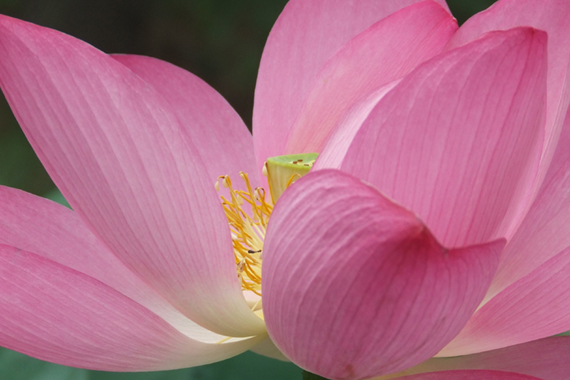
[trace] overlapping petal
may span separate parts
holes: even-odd
[[[75,210],[90,226],[98,237],[132,270],[184,314],[203,326],[224,335],[247,336],[264,332],[263,322],[250,311],[242,295],[236,276],[229,228],[213,186],[214,179],[208,177],[199,150],[184,138],[178,115],[171,111],[167,101],[138,76],[120,63],[83,42],[54,31],[3,16],[0,21],[0,84],[19,122],[49,173]]]
[[[274,210],[265,243],[263,269],[264,313],[269,334],[279,349],[297,364],[313,372],[332,379],[360,379],[402,370],[431,357],[456,335],[480,303],[492,279],[504,241],[448,251],[440,245],[416,216],[386,198],[373,188],[340,171],[320,170],[299,180],[285,192]]]
[[[384,193],[418,214],[444,245],[453,247],[484,242],[497,237],[510,237],[529,207],[533,193],[530,185],[534,183],[542,148],[545,95],[546,61],[546,34],[530,28],[519,28],[504,32],[496,32],[470,44],[439,56],[416,69],[378,103],[356,135],[340,169],[371,183]]]
[[[521,279],[513,283],[486,303],[474,314],[461,332],[439,355],[444,356],[454,356],[480,352],[510,346],[554,335],[570,330],[570,293],[567,286],[570,281],[570,248],[567,248]]]
[[[567,227],[570,223],[570,117],[567,117],[556,151],[542,186],[531,208],[502,255],[500,264],[495,277],[487,295],[488,300],[511,284],[534,270],[558,253],[570,246],[570,231]]]
[[[339,121],[329,136],[323,149],[313,167],[313,170],[319,170],[325,168],[336,169],[340,168],[348,150],[360,128],[365,121],[376,106],[385,96],[401,82],[401,79],[389,83],[374,92],[366,98],[352,105]]]
[[[253,119],[254,140],[257,160],[261,164],[269,157],[283,154],[289,132],[306,99],[314,81],[324,65],[344,44],[376,22],[405,7],[416,3],[421,0],[401,0],[387,1],[365,0],[355,2],[343,0],[317,0],[311,1],[293,0],[288,2],[284,10],[275,24],[269,36],[262,58],[256,86]],[[440,4],[448,10],[445,0],[436,0]]]
[[[505,30],[521,26],[529,26],[546,32],[548,36],[547,111],[545,126],[546,134],[543,157],[538,180],[542,178],[547,170],[558,141],[559,136],[570,100],[570,92],[568,87],[570,83],[570,43],[570,24],[568,20],[570,13],[570,2],[563,0],[500,0],[488,9],[471,17],[459,30],[450,41],[447,48],[451,49],[477,39],[486,33],[498,30]]]
[[[514,372],[537,377],[544,380],[566,380],[570,371],[570,362],[567,355],[570,351],[570,337],[553,337],[482,353],[449,358],[435,358],[393,376],[382,377],[377,380],[383,380],[391,378],[397,378],[405,375],[436,371],[443,371],[463,369],[476,369]]]
[[[352,105],[365,99],[385,85],[404,76],[414,69],[417,65],[441,52],[445,44],[457,29],[457,24],[449,12],[433,1],[427,0],[407,7],[378,22],[348,42],[332,57],[327,62],[316,78],[313,86],[289,134],[285,154],[321,152],[327,138],[344,114]]]
[[[162,319],[131,299],[93,278],[45,258],[15,247],[0,245],[0,345],[42,359],[65,365],[94,369],[117,371],[135,371],[169,369],[209,363],[232,356],[248,348],[263,336],[232,343],[218,344],[207,344],[191,340]]]
[[[218,342],[225,338],[198,325],[184,316],[132,272],[90,231],[77,214],[65,207],[45,199],[18,190],[0,186],[0,243],[34,253],[42,257],[84,274],[99,281],[145,307],[165,320],[185,334],[197,340],[213,343]]]

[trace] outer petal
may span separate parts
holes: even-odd
[[[406,75],[419,64],[439,53],[457,28],[457,23],[450,14],[438,4],[430,0],[407,7],[380,21],[345,44],[326,64],[318,75],[298,118],[291,130],[285,151],[286,154],[321,152],[328,136],[346,111],[354,104],[365,99],[379,88]]]
[[[0,244],[0,345],[41,359],[71,366],[116,371],[140,371],[178,368],[208,363],[226,358],[241,352],[263,337],[227,344],[208,344],[192,341],[147,309],[95,279],[29,252]]]
[[[417,366],[393,376],[381,377],[382,380],[406,375],[426,372],[462,369],[482,369],[502,371],[509,371],[538,377],[545,380],[567,380],[570,372],[570,362],[567,357],[570,352],[570,337],[553,337],[510,347],[471,355],[449,358],[443,358],[431,359]]]
[[[170,323],[179,330],[197,340],[215,343],[225,338],[198,325],[184,316],[132,272],[100,241],[93,235],[76,213],[63,206],[42,198],[18,190],[0,186],[0,243],[31,252],[100,281],[142,305]]]
[[[522,26],[528,26],[548,32],[548,59],[546,137],[538,184],[548,168],[551,159],[554,152],[570,100],[570,93],[567,88],[570,83],[569,67],[570,61],[570,24],[568,20],[570,16],[570,3],[566,0],[500,0],[487,10],[478,14],[471,18],[462,26],[448,45],[449,49],[459,46],[478,38],[488,32],[496,30],[504,30]]]
[[[229,229],[213,186],[213,179],[208,177],[198,150],[183,138],[177,115],[170,112],[168,103],[147,84],[120,63],[81,41],[54,31],[3,16],[0,21],[0,84],[19,122],[48,171],[71,205],[115,254],[131,269],[186,315],[198,323],[221,334],[239,336],[256,334],[264,330],[263,324],[247,307],[236,277]]]
[[[202,80],[189,72],[169,63],[154,58],[130,55],[113,55],[111,56],[129,68],[154,88],[168,103],[173,111],[177,114],[183,128],[184,135],[199,153],[208,174],[208,178],[214,179],[221,175],[230,175],[237,178],[240,171],[247,173],[255,187],[259,182],[253,147],[253,140],[251,134],[237,113],[222,96]]]
[[[447,246],[459,246],[484,242],[497,237],[510,236],[528,209],[533,191],[530,185],[534,181],[542,147],[542,129],[545,92],[546,58],[546,34],[529,28],[520,28],[505,32],[498,32],[427,62],[407,77],[378,103],[357,134],[340,169],[373,184],[384,193],[420,215],[437,237]]]
[[[388,1],[366,0],[357,1],[335,0],[291,0],[286,6],[273,28],[269,37],[263,54],[256,88],[253,120],[254,140],[257,160],[259,166],[269,157],[283,154],[289,132],[302,107],[317,76],[328,59],[334,55],[344,44],[376,22],[409,5],[419,2],[421,0],[400,0]],[[445,0],[436,1],[447,9]]]
[[[570,186],[570,117],[567,117],[557,150],[538,195],[531,208],[501,257],[499,268],[487,295],[487,299],[491,298],[509,285],[528,274],[558,253],[570,245]]]
[[[282,197],[274,210],[265,243],[263,269],[264,314],[270,336],[280,350],[295,363],[310,371],[331,379],[363,379],[407,368],[432,356],[457,334],[480,302],[493,276],[504,241],[462,249],[448,250],[439,245],[423,224],[411,213],[387,199],[374,189],[353,177],[338,171],[322,170],[308,175],[295,183]]]
[[[535,377],[508,372],[492,371],[483,371],[475,370],[471,371],[467,370],[461,370],[459,371],[452,371],[429,373],[422,374],[403,377],[402,380],[479,380],[483,379],[488,380],[542,380]]]
[[[455,356],[491,350],[526,342],[558,334],[570,330],[570,248],[568,248],[552,258],[526,276],[512,284],[489,301],[475,313],[461,332],[439,355],[444,356]]]

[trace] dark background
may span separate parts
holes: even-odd
[[[253,104],[253,96],[258,66],[267,35],[287,1],[283,0],[22,0],[0,0],[0,13],[8,15],[62,31],[81,39],[108,53],[123,53],[147,55],[165,60],[187,69],[205,80],[230,102],[250,127]],[[112,380],[116,379],[143,380],[221,379],[242,380],[270,380],[301,379],[300,370],[293,365],[264,358],[251,353],[247,353],[221,363],[191,369],[147,374],[115,374],[71,369],[44,363],[7,350],[0,350],[0,378],[19,380]],[[23,189],[36,194],[58,199],[57,191],[35,156],[12,115],[4,99],[0,95],[0,184]],[[448,5],[461,24],[473,14],[490,6],[495,0],[448,0]]]

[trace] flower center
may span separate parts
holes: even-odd
[[[226,175],[218,178],[224,187],[228,188],[231,199],[221,196],[223,207],[230,226],[232,241],[238,276],[243,290],[249,290],[261,297],[261,266],[264,240],[268,222],[273,208],[272,202],[267,202],[264,188],[253,189],[246,173],[240,172],[240,176],[245,183],[246,190],[234,190],[230,177]],[[219,183],[216,181],[216,190],[219,190]]]
[[[219,176],[215,184],[216,191],[220,190],[220,182],[229,192],[229,197],[221,195],[222,205],[230,226],[237,274],[241,284],[242,290],[252,292],[261,297],[261,268],[263,253],[263,245],[269,219],[274,205],[285,190],[299,178],[308,173],[317,157],[317,153],[270,157],[263,167],[263,172],[268,178],[270,197],[267,197],[265,190],[261,187],[253,188],[246,173],[240,172],[240,176],[245,185],[245,190],[235,190],[228,175]]]

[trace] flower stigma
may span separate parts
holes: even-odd
[[[260,309],[261,303],[261,267],[263,255],[263,245],[268,224],[274,205],[285,190],[297,180],[309,172],[318,155],[314,153],[273,157],[268,159],[263,168],[263,174],[268,177],[270,195],[267,196],[265,189],[260,187],[253,188],[247,174],[243,172],[239,174],[245,186],[245,190],[235,189],[229,175],[220,175],[215,184],[216,191],[220,191],[220,184],[229,191],[229,197],[221,194],[222,205],[230,227],[237,273],[243,292],[253,292],[259,299],[252,309]],[[261,310],[259,310],[261,319],[262,317]]]

